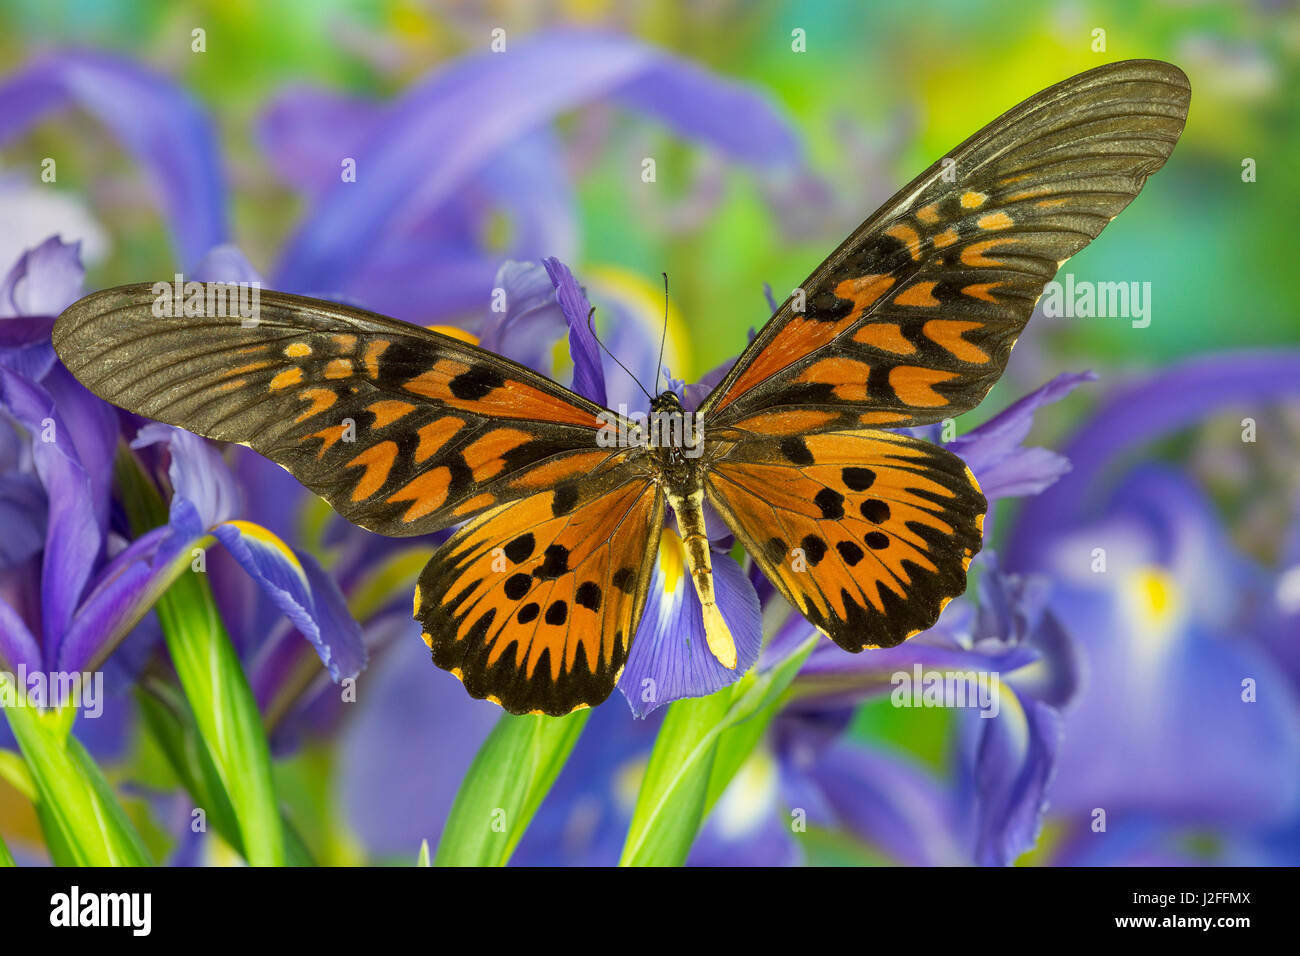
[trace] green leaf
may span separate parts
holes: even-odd
[[[144,725],[197,808],[203,808],[207,825],[228,844],[247,859],[236,815],[206,748],[199,737],[195,720],[184,700],[169,686],[156,681],[147,681],[137,692],[137,701]],[[298,866],[316,865],[311,852],[282,815],[288,864]]]
[[[670,706],[656,741],[638,796],[619,865],[683,865],[704,818],[757,743],[779,707],[781,697],[816,644],[817,636],[812,636],[776,669],[762,674],[752,671],[732,686],[707,697],[680,700]]]
[[[93,759],[68,731],[76,710],[70,707],[47,712],[36,707],[18,706],[2,708],[25,760],[35,790],[37,810],[51,855],[57,863],[87,866],[150,865],[152,861],[140,837]],[[0,672],[0,686],[6,685],[15,694],[26,691],[14,688],[9,677]]]
[[[0,867],[15,867],[16,863],[9,851],[2,836],[0,836]]]
[[[591,712],[585,709],[563,717],[503,715],[479,751],[461,785],[437,849],[435,866],[505,866],[540,804],[570,754]]]
[[[6,749],[0,749],[0,778],[6,781],[16,790],[34,804],[38,799],[35,783],[21,755],[14,751]]]
[[[421,846],[417,856],[416,867],[428,867],[431,865],[429,844],[427,839],[421,841]]]
[[[208,757],[235,816],[245,858],[253,865],[282,865],[286,862],[285,840],[272,777],[269,748],[260,713],[235,650],[221,620],[204,574],[183,572],[160,599],[155,608],[166,643]],[[135,534],[140,534],[167,521],[164,504],[135,459],[123,445],[117,458],[116,474],[125,509]],[[218,807],[203,807],[210,815]]]

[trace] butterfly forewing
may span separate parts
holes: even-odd
[[[810,621],[848,650],[892,645],[933,624],[946,601],[965,590],[967,565],[981,544],[985,500],[968,468],[942,449],[874,429],[922,425],[959,414],[975,406],[999,378],[1039,296],[1064,260],[1080,250],[1135,197],[1148,176],[1164,164],[1183,129],[1191,92],[1184,74],[1168,63],[1133,61],[1097,68],[1043,91],[977,133],[897,194],[840,246],[777,312],[699,409],[715,442],[706,485],[710,499],[768,576]]]
[[[256,324],[228,316],[155,316],[153,286],[144,284],[111,289],[86,297],[66,311],[55,326],[54,345],[65,364],[94,393],[133,412],[221,440],[244,443],[277,462],[354,523],[386,535],[420,535],[447,526],[500,503],[533,494],[544,484],[575,484],[608,455],[596,447],[599,408],[524,367],[450,337],[358,309],[276,292],[261,292]]]
[[[699,410],[715,432],[733,426],[763,434],[800,422],[802,430],[910,426],[935,422],[973,408],[999,378],[1037,300],[1062,263],[1088,243],[1135,197],[1148,176],[1164,164],[1183,129],[1190,93],[1186,77],[1172,64],[1131,60],[1095,69],[1043,91],[985,127],[899,192],[840,246],[778,311]]]

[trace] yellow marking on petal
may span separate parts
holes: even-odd
[[[279,373],[272,378],[269,387],[273,390],[279,390],[300,383],[302,379],[302,369],[295,367]]]
[[[976,209],[983,205],[988,198],[986,194],[978,191],[966,191],[962,196],[960,201],[963,208],[970,209]]]
[[[293,552],[281,539],[268,529],[252,522],[240,519],[224,522],[239,529],[241,535],[269,548],[281,556],[286,562],[292,566],[305,585],[307,580],[306,575],[298,558]]]
[[[682,580],[685,561],[684,547],[678,534],[671,529],[665,529],[660,539],[659,554],[659,567],[663,580],[664,591],[671,594],[677,591]]]
[[[291,358],[302,358],[312,355],[312,349],[309,344],[302,342],[295,342],[288,345],[284,350],[285,356]]]
[[[1002,211],[988,214],[981,217],[977,220],[977,224],[981,229],[988,230],[999,230],[1009,228],[1014,224],[1012,218],[1006,213]]]
[[[455,326],[445,325],[435,325],[426,327],[431,331],[475,345],[479,345],[479,338],[472,333]]]

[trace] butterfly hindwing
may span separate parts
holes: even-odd
[[[779,309],[700,408],[714,431],[731,426],[761,434],[789,426],[792,414],[802,420],[801,430],[849,430],[863,426],[902,427],[932,423],[974,408],[1003,373],[1010,351],[1044,289],[1064,261],[1085,246],[1136,196],[1148,176],[1163,165],[1183,129],[1191,91],[1178,67],[1156,61],[1125,61],[1088,71],[1041,92],[985,127],[907,186],[855,231]]]
[[[420,535],[453,524],[483,510],[552,485],[571,486],[610,455],[595,444],[600,408],[528,369],[457,339],[358,309],[288,294],[261,291],[256,324],[221,315],[154,315],[158,295],[150,284],[113,288],[86,297],[68,309],[55,324],[54,344],[63,362],[94,393],[133,412],[217,439],[245,443],[280,464],[354,523],[386,535]]]
[[[415,610],[436,663],[459,677],[472,696],[494,700],[513,713],[563,714],[604,701],[616,686],[645,603],[651,567],[663,522],[663,495],[643,472],[618,460],[591,477],[572,500],[553,489],[492,509],[462,528],[440,548],[421,575]]]
[[[964,590],[967,566],[981,545],[986,501],[970,471],[957,456],[929,443],[883,431],[866,430],[740,442],[712,464],[706,486],[707,496],[775,586],[813,623],[848,651],[893,646],[933,624],[947,601]]]

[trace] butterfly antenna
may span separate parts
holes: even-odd
[[[588,328],[596,342],[605,353],[611,357],[628,375],[649,399],[653,402],[654,397],[624,363],[610,350],[601,341],[594,328],[594,318],[595,308],[593,305],[589,312],[587,320]]]
[[[663,275],[665,290],[665,312],[663,326],[661,334],[661,342],[657,364],[656,388],[658,388],[659,377],[663,375],[663,367],[662,363],[668,322],[668,278],[665,271]]]

